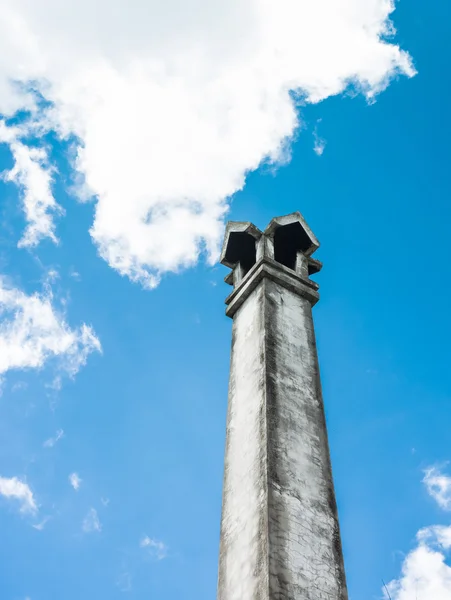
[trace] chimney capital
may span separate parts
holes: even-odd
[[[309,298],[314,304],[318,299],[318,286],[309,276],[320,271],[323,265],[311,256],[321,245],[299,211],[287,215],[273,218],[267,227],[263,232],[250,222],[227,222],[220,262],[231,269],[224,281],[235,289],[225,302],[229,305],[227,315],[233,313],[230,304],[237,297],[246,297],[264,276],[276,278],[279,284],[294,287],[300,294],[307,290]]]

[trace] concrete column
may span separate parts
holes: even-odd
[[[228,408],[218,590],[218,600],[347,600],[347,593],[321,389],[311,306],[318,300],[318,286],[308,278],[305,265],[310,252],[317,247],[316,237],[306,242],[299,230],[291,232],[286,239],[275,230],[303,217],[297,214],[282,218],[282,225],[270,228],[264,234],[274,238],[275,255],[293,265],[293,269],[263,255],[241,280],[227,300],[227,314],[233,318],[233,331]],[[223,252],[223,264],[232,265],[226,248],[239,252],[229,229]],[[258,244],[259,237],[253,228],[252,233]],[[295,253],[288,256],[285,246]],[[294,234],[295,243],[287,242]],[[303,251],[305,260],[297,255]]]

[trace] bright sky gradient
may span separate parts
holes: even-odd
[[[451,600],[451,446],[450,306],[451,302],[451,212],[449,80],[451,7],[441,0],[399,2],[395,8],[389,0],[167,0],[64,1],[0,0],[0,8],[0,434],[0,600],[149,600],[211,600],[215,598],[231,324],[224,315],[225,269],[215,264],[225,219],[250,220],[263,229],[272,217],[300,210],[323,245],[317,254],[325,269],[317,276],[322,295],[315,316],[350,599]]]

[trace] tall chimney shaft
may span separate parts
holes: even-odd
[[[231,222],[227,225],[221,262],[232,269],[225,281],[234,287],[227,300],[226,314],[233,319],[232,348],[229,389],[218,588],[218,600],[348,600],[320,380],[312,312],[312,307],[319,300],[318,285],[308,277],[321,269],[322,264],[310,257],[320,245],[299,212],[284,217],[274,218],[263,233],[250,223]]]

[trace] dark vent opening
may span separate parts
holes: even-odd
[[[228,245],[226,258],[230,263],[234,264],[239,262],[243,270],[243,276],[256,264],[256,239],[251,235],[244,232],[233,232],[230,236]]]
[[[311,246],[311,240],[299,222],[277,228],[274,235],[274,252],[275,260],[290,269],[295,270],[296,264],[296,256],[298,251],[307,251]]]

